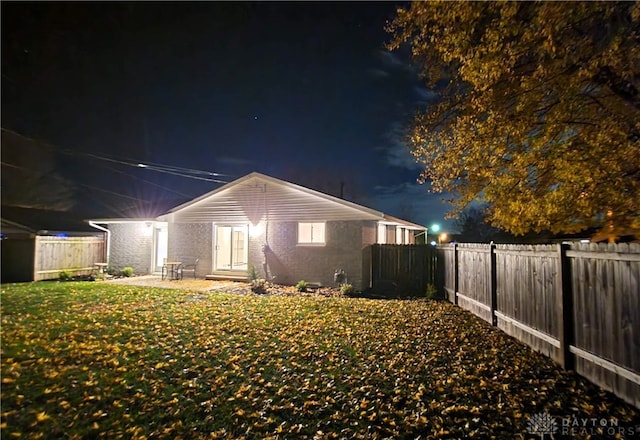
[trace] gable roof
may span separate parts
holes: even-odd
[[[180,223],[229,222],[249,222],[256,224],[262,220],[283,221],[368,220],[403,226],[410,229],[425,230],[423,226],[393,217],[367,207],[292,183],[259,173],[253,172],[191,201],[175,207],[166,214],[158,217],[159,221],[168,221]]]

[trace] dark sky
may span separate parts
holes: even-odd
[[[78,201],[114,217],[136,199],[167,208],[221,186],[217,183],[180,177],[119,163],[152,163],[224,174],[220,179],[230,181],[254,170],[336,195],[343,181],[345,198],[422,224],[442,223],[447,207],[440,202],[442,196],[427,193],[427,188],[416,183],[420,168],[414,163],[401,141],[402,128],[408,124],[414,111],[426,105],[431,93],[422,87],[405,54],[387,52],[383,45],[389,38],[383,26],[394,14],[396,2],[200,2],[46,3],[2,2],[2,127],[48,143],[73,154],[55,154],[58,170],[74,181],[77,191],[101,202],[93,205],[82,195]]]

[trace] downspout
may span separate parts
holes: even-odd
[[[110,230],[101,226],[97,225],[97,224],[90,220],[88,222],[90,226],[91,226],[106,233],[106,260],[107,266],[109,266],[110,260],[110,241],[111,239],[110,234]]]

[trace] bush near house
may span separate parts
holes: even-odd
[[[256,279],[251,282],[251,290],[253,293],[260,294],[262,295],[267,293],[267,283],[265,279]]]
[[[553,362],[451,303],[421,300],[369,300],[340,297],[219,294],[84,282],[73,283],[43,282],[2,286],[1,369],[2,438],[237,438],[358,438],[525,438],[529,420],[541,416],[605,420],[617,419],[620,427],[640,424],[640,412],[574,374],[561,370]]]
[[[252,282],[258,279],[259,277],[258,273],[255,267],[256,266],[250,265],[248,271],[248,279],[251,283]]]
[[[340,285],[340,291],[342,294],[347,296],[352,295],[355,293],[355,290],[352,284],[345,283]]]
[[[59,274],[59,280],[62,281],[71,281],[73,278],[73,276],[69,273],[65,271],[61,271]]]

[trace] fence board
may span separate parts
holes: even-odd
[[[600,386],[615,393],[624,399],[640,407],[640,384],[620,375],[613,366],[619,367],[635,375],[640,374],[640,269],[640,244],[581,244],[566,253],[571,261],[574,306],[575,338],[572,351],[579,353],[589,353],[590,356],[576,356],[576,371]]]
[[[406,245],[384,244],[374,244],[364,249],[363,265],[364,263],[363,273],[368,274],[370,278],[369,282],[372,289],[378,293],[397,296],[425,296],[428,284],[435,284],[436,274],[436,251],[432,245]]]
[[[578,373],[640,408],[640,250],[640,244],[579,244],[567,245],[498,245],[493,249],[487,245],[467,244],[440,246],[437,252],[442,263],[443,287],[450,301],[458,301],[460,306],[496,325],[504,331],[569,368],[573,364]],[[495,278],[495,310],[491,307],[490,287],[492,274]]]
[[[461,244],[458,247],[458,272],[465,276],[458,276],[458,304],[463,308],[470,311],[488,322],[493,323],[493,319],[491,311],[491,245]]]
[[[438,246],[438,261],[439,259],[438,269],[441,275],[442,283],[441,287],[444,292],[445,297],[452,303],[456,304],[456,284],[455,280],[457,272],[456,258],[457,254],[455,243]]]
[[[91,273],[95,263],[105,261],[105,244],[103,238],[89,237],[59,237],[37,236],[35,244],[34,267],[34,281],[58,278],[60,272],[64,271],[72,275],[87,275]]]

